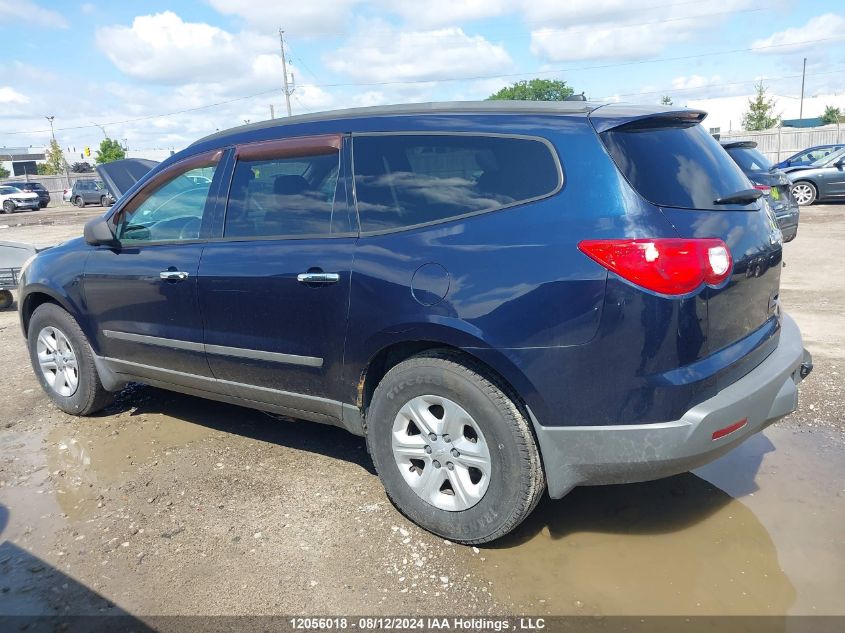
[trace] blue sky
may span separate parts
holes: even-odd
[[[792,100],[799,95],[802,58],[808,57],[806,94],[845,97],[845,6],[841,0],[786,1],[771,0],[430,0],[426,2],[335,0],[225,0],[142,2],[0,0],[0,146],[44,145],[50,137],[44,115],[54,115],[59,141],[65,147],[95,146],[103,136],[98,123],[114,138],[125,139],[131,149],[177,148],[216,129],[269,118],[269,104],[284,113],[277,29],[284,26],[296,85],[292,105],[295,113],[344,107],[415,101],[483,98],[512,81],[535,76],[562,79],[592,99],[656,103],[667,93],[679,106],[702,99],[750,94],[754,80],[763,78],[780,100]]]

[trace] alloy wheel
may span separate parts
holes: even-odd
[[[812,202],[815,197],[815,192],[810,184],[802,183],[798,183],[792,187],[792,193],[796,201],[800,205],[806,205]]]
[[[36,349],[38,361],[42,374],[50,388],[59,395],[69,397],[75,393],[79,384],[79,373],[77,357],[66,335],[55,327],[47,326],[38,333]]]

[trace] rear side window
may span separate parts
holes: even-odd
[[[353,146],[355,186],[361,230],[365,232],[397,229],[444,220],[472,213],[493,210],[537,199],[554,193],[561,185],[561,172],[556,156],[550,146],[541,140],[532,138],[476,135],[391,134],[354,137]]]
[[[711,135],[698,124],[685,121],[668,121],[663,119],[639,121],[603,132],[601,138],[617,166],[635,190],[652,203],[661,206],[695,209],[725,209],[735,205],[715,205],[714,201],[750,187],[748,180],[740,169]]]
[[[769,172],[772,166],[771,162],[757,149],[749,147],[734,147],[727,150],[730,155],[739,166],[746,172]]]
[[[239,160],[233,173],[224,229],[224,237],[292,237],[306,235],[324,235],[349,231],[348,218],[344,209],[335,216],[335,194],[338,180],[339,152],[283,158],[263,158],[256,160]]]

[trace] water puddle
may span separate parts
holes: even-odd
[[[845,551],[842,528],[845,523],[845,463],[841,436],[833,433],[797,433],[773,428],[703,469],[661,481],[627,485],[577,489],[562,501],[543,501],[533,515],[513,535],[485,551],[484,574],[494,582],[495,596],[521,609],[563,614],[638,615],[687,614],[741,615],[746,614],[841,613]]]
[[[147,413],[118,421],[93,418],[81,423],[54,428],[48,434],[48,469],[54,475],[56,498],[62,511],[71,519],[78,519],[96,509],[101,488],[111,486],[129,477],[138,465],[154,459],[167,457],[171,452],[214,433],[212,428],[160,413]]]

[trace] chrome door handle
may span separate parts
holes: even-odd
[[[178,271],[172,271],[169,270],[160,272],[160,277],[162,280],[173,281],[181,281],[186,279],[190,276],[188,272]]]
[[[297,275],[297,281],[307,284],[319,284],[323,285],[332,284],[338,282],[341,276],[337,273],[310,272],[308,273],[301,273]]]

